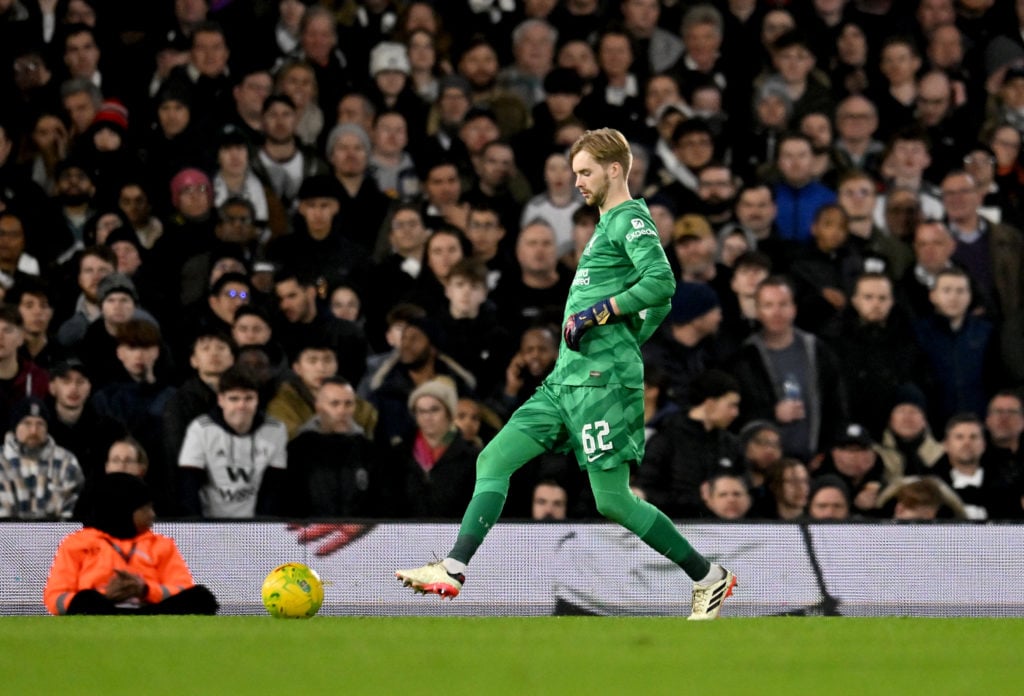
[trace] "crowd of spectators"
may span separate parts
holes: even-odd
[[[162,518],[343,517],[458,518],[472,492],[476,453],[549,373],[559,349],[562,305],[598,218],[577,193],[566,149],[586,128],[617,127],[633,144],[630,192],[648,203],[678,282],[670,317],[644,348],[648,452],[635,473],[633,489],[675,516],[732,519],[1010,519],[1024,517],[1024,156],[1024,2],[985,0],[474,0],[470,2],[382,0],[0,0],[0,423],[7,425],[0,461],[0,517],[70,519],[105,470],[145,477]],[[546,454],[514,475],[506,512],[515,518],[595,517],[584,478],[572,457]]]

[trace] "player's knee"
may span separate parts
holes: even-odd
[[[598,513],[611,521],[622,524],[628,519],[631,507],[625,497],[620,495],[601,495],[596,497],[595,501]]]
[[[503,496],[507,496],[510,483],[510,476],[501,465],[501,456],[491,448],[486,448],[478,455],[476,470],[476,481],[473,496],[485,493],[497,493]]]
[[[501,463],[501,456],[496,452],[494,448],[485,447],[478,456],[476,464],[476,474],[478,479],[509,478],[503,474]]]
[[[651,526],[657,513],[656,509],[630,494],[603,495],[596,498],[597,508],[601,515],[642,536]]]

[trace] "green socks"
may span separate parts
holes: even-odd
[[[473,496],[465,512],[455,544],[448,557],[467,564],[480,546],[489,530],[498,520],[504,505],[506,497],[500,493],[485,491]]]

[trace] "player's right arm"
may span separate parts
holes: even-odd
[[[596,326],[600,326],[618,321],[619,315],[614,298],[609,298],[600,301],[585,309],[569,316],[563,328],[563,339],[570,350],[579,351],[582,338],[587,331]]]

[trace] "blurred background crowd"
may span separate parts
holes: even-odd
[[[473,491],[476,453],[549,373],[561,344],[561,313],[575,268],[599,219],[576,192],[566,148],[587,128],[617,127],[633,144],[630,193],[647,201],[678,281],[670,318],[643,349],[648,444],[633,489],[675,516],[738,519],[1012,519],[1024,516],[1024,412],[1020,388],[1024,382],[1024,0],[478,0],[435,2],[388,0],[0,0],[0,421],[6,428],[0,463],[0,517],[70,519],[88,506],[91,483],[105,470],[145,476],[165,517],[397,517],[457,519]],[[533,461],[514,476],[506,514],[538,520],[597,516],[573,456],[552,454]]]

